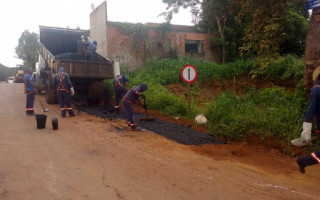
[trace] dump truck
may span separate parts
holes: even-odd
[[[65,72],[69,74],[72,83],[75,90],[75,94],[73,97],[74,102],[84,102],[90,104],[96,104],[102,102],[104,96],[103,91],[103,80],[114,78],[113,69],[113,61],[109,60],[97,53],[95,55],[95,61],[89,61],[85,59],[81,40],[81,36],[84,35],[89,36],[89,30],[84,30],[50,27],[44,26],[40,26],[39,43],[39,60],[36,66],[36,72],[34,75],[36,82],[38,92],[45,93],[47,103],[52,104],[57,102],[56,94],[56,90],[53,85],[52,81],[54,76],[60,67],[63,67]]]
[[[14,77],[14,82],[17,83],[23,83],[24,81],[24,71],[22,70],[17,70],[17,72]]]

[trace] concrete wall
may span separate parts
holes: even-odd
[[[92,40],[96,40],[98,44],[97,48],[97,52],[101,55],[107,58],[109,58],[108,53],[108,48],[107,21],[107,4],[105,0],[104,2],[95,9],[90,15],[90,36]]]
[[[159,58],[166,58],[170,56],[170,49],[174,49],[179,56],[185,56],[197,58],[212,61],[216,60],[214,53],[210,50],[209,45],[209,34],[191,32],[179,31],[174,30],[166,34],[165,36],[155,29],[154,28],[150,28],[149,32],[144,45],[141,44],[137,47],[136,39],[118,26],[112,23],[108,23],[108,31],[109,39],[108,43],[109,47],[109,54],[110,58],[116,60],[120,62],[121,66],[125,65],[130,69],[134,69],[138,67],[144,66],[145,61],[149,58],[153,56],[157,56]],[[187,40],[201,41],[203,45],[203,53],[191,53],[185,52],[185,44]]]
[[[177,49],[179,57],[180,56],[186,56],[191,57],[198,58],[210,61],[215,61],[216,59],[215,55],[214,55],[213,51],[210,50],[209,40],[210,34],[192,32],[172,31],[171,33],[172,47]],[[186,40],[202,41],[203,45],[203,52],[201,53],[191,53],[185,52],[185,46]]]
[[[137,68],[143,66],[144,62],[143,56],[139,55],[138,52],[138,48],[134,47],[132,42],[133,40],[128,34],[120,30],[115,26],[112,26],[114,25],[108,23],[108,32],[109,38],[108,42],[109,48],[109,58],[113,60],[119,61],[121,67],[127,67],[132,70]]]

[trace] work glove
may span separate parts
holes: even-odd
[[[144,100],[145,99],[145,95],[143,94],[141,94],[141,96]]]
[[[74,88],[72,87],[70,89],[72,97],[75,93]]]

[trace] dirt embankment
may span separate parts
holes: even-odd
[[[233,91],[238,94],[245,94],[250,90],[254,88],[260,90],[264,90],[264,89],[278,86],[279,87],[284,87],[288,91],[293,93],[295,89],[296,81],[292,79],[284,81],[282,80],[265,80],[253,79],[248,76],[243,76],[233,79],[233,78],[217,80],[212,80],[199,83],[202,87],[198,87],[196,94],[197,101],[202,108],[204,104],[214,99],[214,97],[218,97],[221,93],[228,90]],[[183,95],[187,98],[187,87],[180,83],[171,84],[167,85],[167,88],[172,92],[180,96]]]

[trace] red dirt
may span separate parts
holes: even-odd
[[[221,200],[230,199],[245,200],[249,199],[272,200],[284,199],[297,200],[314,200],[319,199],[320,193],[318,189],[320,174],[319,166],[308,167],[304,175],[300,174],[294,159],[274,149],[266,149],[262,146],[244,143],[232,143],[225,145],[217,145],[211,144],[196,146],[188,146],[175,143],[149,131],[120,131],[115,127],[126,127],[126,121],[121,119],[108,121],[81,113],[80,116],[63,118],[59,117],[59,105],[44,105],[49,109],[46,129],[37,129],[34,117],[24,116],[25,98],[22,84],[0,84],[2,108],[0,112],[0,144],[1,148],[0,157],[0,199],[46,199],[50,200],[61,199],[177,199],[214,199]],[[53,116],[59,118],[59,127],[57,131],[52,130],[50,122]],[[43,109],[36,100],[35,112],[39,112]]]

